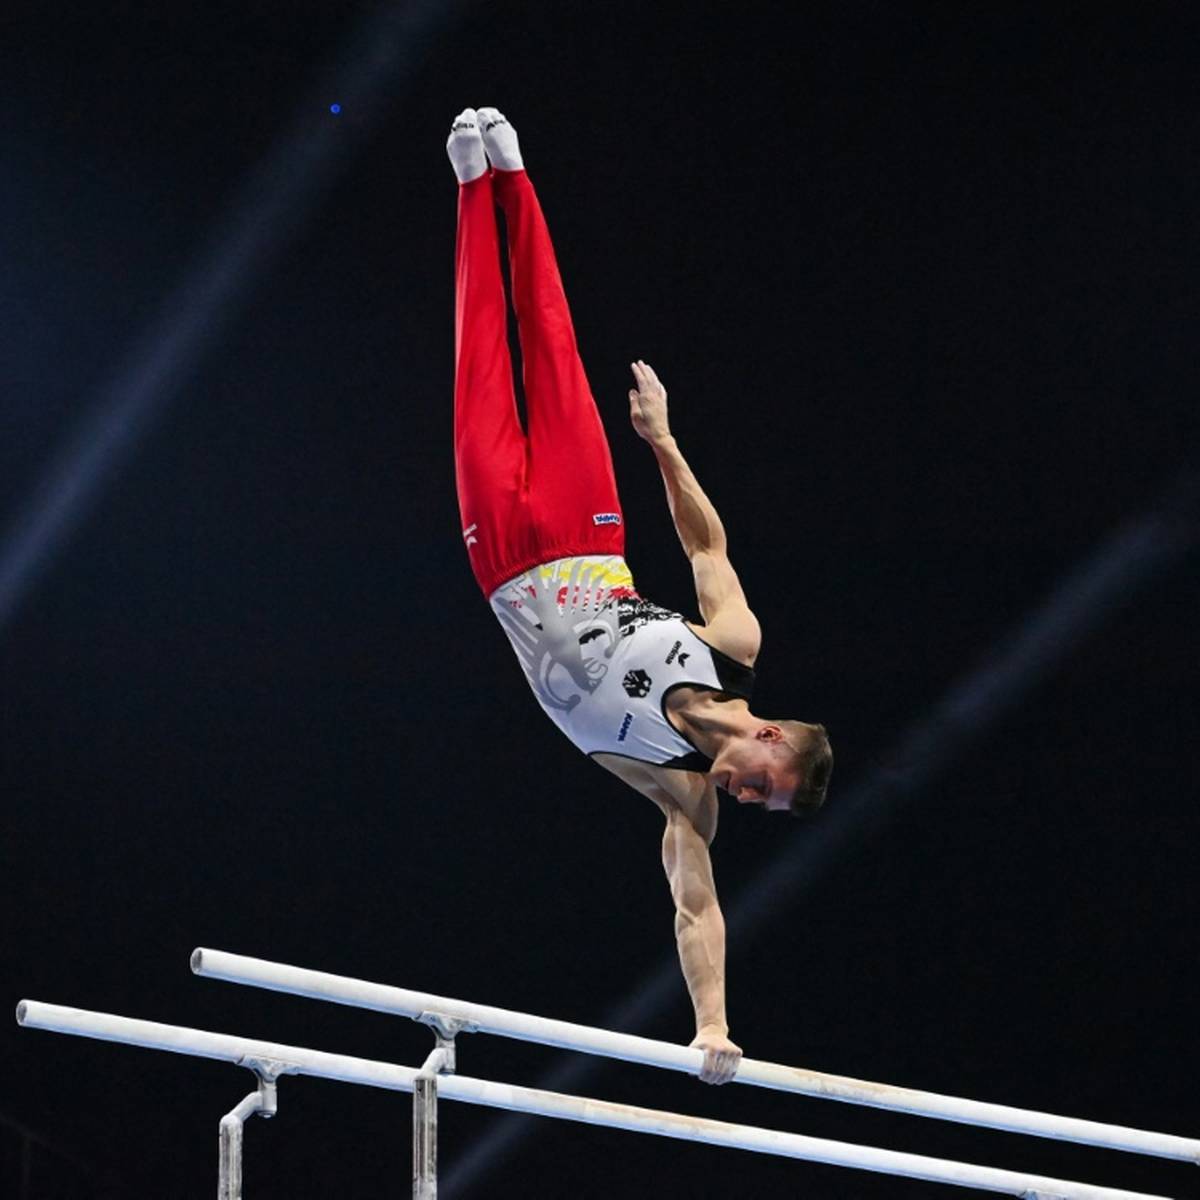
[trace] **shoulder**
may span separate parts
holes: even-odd
[[[699,608],[705,623],[705,639],[730,657],[746,665],[752,665],[761,643],[761,631],[757,620],[747,603],[745,593],[724,549],[695,552],[691,558]]]
[[[744,606],[728,606],[703,625],[685,621],[685,625],[704,642],[735,661],[749,667],[753,666],[760,652],[762,636],[759,622],[749,607]]]
[[[589,757],[655,803],[666,816],[682,812],[706,841],[711,842],[716,830],[717,798],[715,785],[706,775],[699,772],[664,767],[607,753],[596,753]]]

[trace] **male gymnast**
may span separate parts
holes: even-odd
[[[624,557],[624,523],[606,436],[585,375],[546,222],[524,166],[515,130],[495,108],[466,109],[454,120],[446,148],[459,181],[456,253],[456,349],[454,437],[457,492],[466,547],[475,577],[503,627],[542,708],[580,750],[657,804],[667,819],[661,854],[676,911],[675,930],[682,970],[695,1011],[696,1036],[691,1045],[705,1051],[700,1080],[718,1085],[734,1077],[742,1051],[729,1039],[725,1007],[725,933],[708,851],[717,827],[718,791],[769,810],[805,815],[823,803],[833,759],[823,725],[758,718],[748,708],[762,633],[728,558],[723,524],[681,454],[668,426],[666,391],[649,365],[633,362],[630,421],[657,457],[677,533],[693,569],[702,626],[640,597]],[[528,434],[522,430],[515,401],[495,204],[506,217],[512,295],[522,351]]]

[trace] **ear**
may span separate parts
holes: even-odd
[[[783,740],[783,730],[777,725],[768,723],[762,726],[755,734],[756,739],[765,741],[771,743],[777,743]]]

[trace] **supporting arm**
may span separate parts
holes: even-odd
[[[669,809],[663,843],[663,862],[676,908],[675,931],[681,966],[695,1012],[696,1036],[691,1045],[705,1050],[705,1061],[699,1078],[708,1083],[725,1083],[734,1077],[742,1051],[729,1040],[725,1004],[725,924],[717,899],[707,843],[681,809]]]

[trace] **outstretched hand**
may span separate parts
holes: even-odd
[[[631,364],[637,387],[629,391],[632,424],[639,436],[651,443],[662,441],[670,437],[667,410],[667,393],[653,369],[641,359]]]
[[[741,1060],[742,1050],[726,1036],[715,1031],[709,1032],[702,1030],[690,1044],[690,1048],[698,1048],[704,1050],[704,1062],[698,1078],[703,1082],[719,1085],[733,1080]]]

